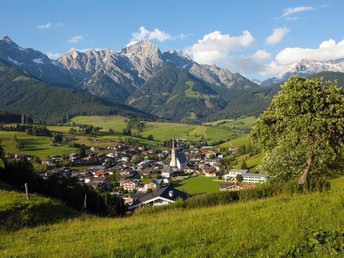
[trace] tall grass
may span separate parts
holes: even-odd
[[[298,257],[305,256],[326,257],[333,255],[343,255],[343,247],[333,248],[343,243],[340,239],[344,221],[343,210],[343,205],[340,198],[344,193],[342,188],[324,193],[310,193],[303,195],[282,196],[245,202],[238,202],[228,205],[222,205],[205,208],[167,210],[157,214],[145,214],[128,218],[109,219],[105,218],[87,217],[81,219],[71,220],[49,226],[40,226],[35,228],[5,233],[0,239],[0,253],[2,257],[22,257],[26,256],[53,257],[289,257]],[[316,240],[319,244],[311,245]],[[328,245],[324,242],[333,240]],[[307,253],[315,249],[315,253]]]

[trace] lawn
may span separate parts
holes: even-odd
[[[211,193],[218,192],[220,188],[219,187],[221,183],[225,183],[222,181],[213,181],[218,179],[217,178],[217,177],[195,176],[197,177],[192,177],[192,178],[177,182],[175,184],[176,189],[187,192],[187,193],[192,194],[207,193]]]

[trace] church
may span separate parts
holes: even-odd
[[[171,156],[170,167],[174,169],[172,170],[177,170],[182,171],[186,168],[187,164],[187,160],[185,154],[182,152],[177,152],[175,149],[174,138],[173,136],[172,145]]]

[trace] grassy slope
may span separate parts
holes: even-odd
[[[0,235],[3,228],[16,229],[25,226],[32,226],[49,223],[57,222],[64,219],[78,216],[79,213],[57,201],[34,194],[30,194],[30,198],[28,201],[25,194],[15,190],[6,184],[0,181]],[[1,255],[1,247],[0,249],[0,257]]]
[[[343,210],[344,179],[342,178],[334,184],[338,188],[326,193],[316,193],[299,196],[283,196],[261,200],[207,208],[184,210],[172,210],[153,215],[143,215],[120,219],[100,218],[90,217],[84,220],[80,219],[49,226],[41,226],[31,229],[23,229],[19,231],[6,233],[0,238],[0,252],[2,257],[18,256],[63,257],[87,257],[102,256],[125,257],[258,257],[277,257],[291,250],[294,246],[298,247],[315,230],[342,230],[344,221]],[[330,256],[319,249],[314,255],[318,257]]]

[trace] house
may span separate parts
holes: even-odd
[[[258,174],[247,172],[242,174],[243,180],[242,182],[245,183],[257,184],[260,183],[266,183],[269,177],[269,175],[265,174]]]
[[[217,173],[216,169],[214,167],[210,167],[210,168],[203,169],[205,170],[203,171],[205,175],[205,176],[210,177],[216,177]]]
[[[121,182],[120,183],[120,187],[129,192],[131,192],[135,190],[138,186],[139,182],[139,180],[126,180]]]
[[[172,177],[173,173],[173,169],[169,166],[164,166],[161,172],[162,179],[163,178],[168,178]]]
[[[150,205],[155,206],[167,205],[171,203],[174,203],[177,199],[182,198],[180,199],[185,200],[189,197],[186,193],[173,188],[172,186],[169,186],[162,188],[157,191],[147,194],[143,195],[128,208],[132,210],[140,206]]]
[[[152,189],[154,192],[154,190],[158,190],[160,189],[162,184],[162,180],[160,179],[153,179],[153,180],[145,184],[144,183],[144,188],[145,188],[147,192],[148,189]]]
[[[220,184],[220,191],[236,191],[250,189],[255,189],[256,187],[256,185],[242,184]]]
[[[223,175],[223,179],[226,181],[236,181],[236,176],[239,175],[243,175],[245,173],[249,173],[249,170],[245,169],[231,169],[227,174]]]

